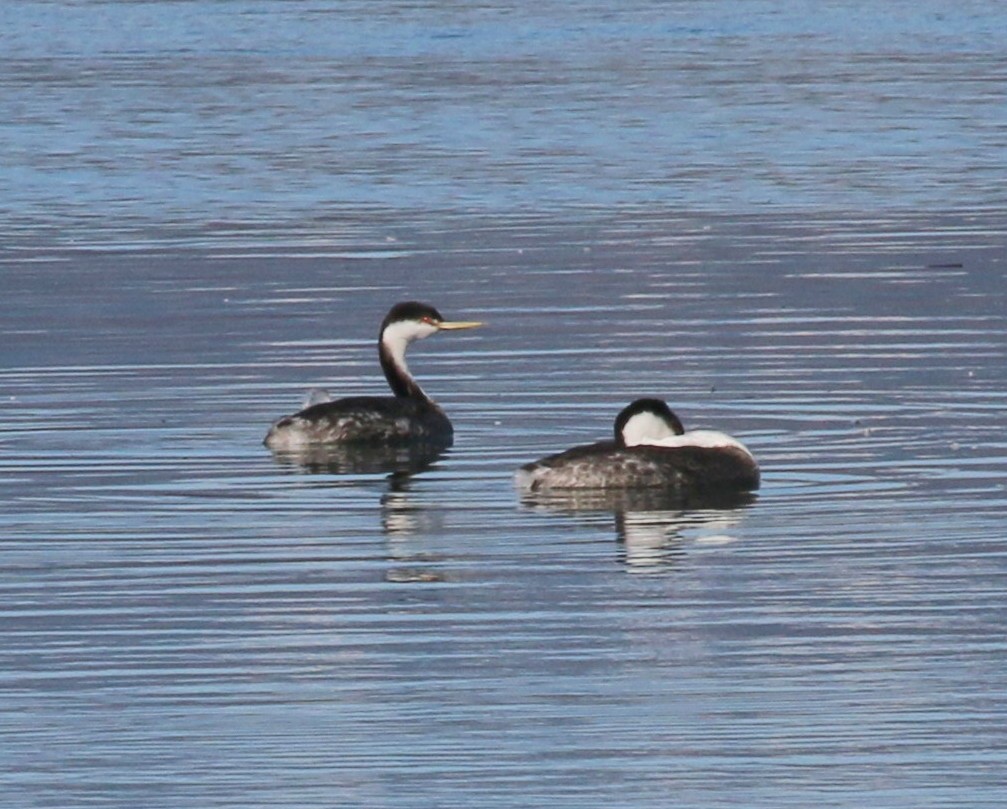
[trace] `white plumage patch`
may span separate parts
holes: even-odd
[[[318,388],[312,388],[306,396],[302,405],[302,410],[317,404],[332,401],[331,395],[326,389]]]
[[[626,422],[622,430],[623,439],[626,446],[632,446],[645,443],[649,444],[675,436],[674,430],[664,418],[650,411],[642,411],[631,416]]]
[[[401,321],[390,324],[384,329],[381,339],[392,358],[403,370],[407,370],[405,359],[405,351],[409,344],[416,339],[422,339],[439,331],[436,325],[422,321]]]
[[[648,438],[630,443],[628,436],[626,442],[627,446],[647,445],[663,447],[697,447],[713,449],[720,448],[733,448],[738,449],[751,457],[752,453],[743,444],[727,434],[718,431],[708,430],[692,430],[680,435],[672,435],[661,438]]]

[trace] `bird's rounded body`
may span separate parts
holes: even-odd
[[[757,489],[760,481],[759,469],[751,455],[736,447],[715,448],[699,446],[664,447],[651,445],[620,446],[611,440],[573,448],[524,465],[515,473],[519,487],[531,491],[554,489],[622,489],[645,488],[678,491],[713,491],[726,489],[745,491]]]
[[[638,399],[622,410],[615,421],[614,439],[571,448],[527,464],[518,469],[515,478],[517,485],[527,491],[578,489],[662,489],[679,493],[716,493],[753,491],[760,486],[760,470],[754,457],[744,445],[726,434],[709,430],[685,432],[679,420],[662,400]]]
[[[369,397],[361,396],[320,403],[308,407],[295,414],[278,419],[269,429],[264,442],[271,450],[296,451],[318,444],[405,444],[411,442],[449,445],[453,437],[453,427],[442,409],[433,402],[403,397]]]
[[[311,392],[305,407],[297,413],[275,420],[264,439],[264,445],[277,452],[297,452],[323,445],[403,445],[413,443],[445,448],[452,444],[453,428],[446,414],[422,389],[409,372],[404,357],[409,343],[439,332],[473,328],[483,324],[469,321],[447,322],[434,307],[422,303],[409,301],[393,305],[381,324],[378,343],[380,363],[393,396],[359,396],[330,400],[326,391],[316,389]]]

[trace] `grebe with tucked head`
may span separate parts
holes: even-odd
[[[281,451],[296,451],[322,444],[400,444],[423,442],[448,446],[452,442],[453,428],[446,414],[421,388],[409,371],[405,359],[405,352],[410,343],[441,331],[468,329],[483,325],[474,321],[447,322],[433,306],[412,301],[394,305],[381,324],[378,347],[380,362],[393,397],[360,396],[328,401],[323,391],[300,412],[278,419],[270,428],[263,442],[271,449]]]
[[[645,398],[636,400],[621,411],[615,421],[614,440],[576,447],[522,466],[516,474],[517,485],[527,490],[663,488],[684,493],[742,493],[758,489],[760,481],[759,467],[751,452],[737,440],[723,433],[709,430],[685,431],[680,421],[664,401]]]

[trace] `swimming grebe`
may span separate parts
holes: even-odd
[[[453,428],[445,413],[421,388],[410,373],[405,361],[405,352],[410,343],[441,331],[468,329],[483,325],[473,321],[447,322],[434,307],[414,301],[394,305],[381,323],[379,338],[380,363],[394,397],[360,396],[329,401],[325,392],[313,393],[306,407],[297,413],[278,419],[270,428],[264,440],[265,445],[277,451],[295,451],[323,444],[400,444],[419,442],[449,446],[453,436]]]
[[[615,421],[614,440],[576,447],[522,466],[516,474],[516,484],[526,490],[659,488],[685,493],[700,492],[714,494],[752,491],[759,487],[760,475],[758,464],[745,446],[726,434],[708,430],[684,431],[682,424],[664,401],[646,398],[636,400],[621,411]]]

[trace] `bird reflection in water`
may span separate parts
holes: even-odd
[[[414,475],[430,468],[447,453],[445,447],[414,443],[405,446],[319,445],[296,451],[272,451],[277,463],[307,474],[326,474],[344,476],[386,474],[387,489],[380,497],[381,527],[388,540],[388,560],[391,565],[385,573],[385,580],[396,583],[439,582],[447,580],[445,574],[430,564],[444,560],[428,553],[418,553],[408,540],[418,535],[439,533],[438,514],[428,509],[411,496],[410,490]]]
[[[614,517],[615,537],[620,549],[620,558],[629,573],[661,573],[674,569],[685,557],[687,540],[714,544],[734,541],[729,531],[740,523],[746,509],[757,499],[753,494],[743,493],[684,497],[680,494],[659,489],[638,489],[634,490],[564,490],[527,494],[522,499],[522,505],[533,510],[589,519],[609,512]]]
[[[410,476],[428,469],[445,454],[446,449],[443,445],[414,442],[402,445],[321,444],[294,450],[272,450],[273,457],[278,464],[309,473],[324,473],[342,475],[387,473],[392,476]]]
[[[397,473],[389,478],[389,489],[381,496],[381,519],[383,532],[391,539],[412,537],[422,533],[435,533],[442,527],[436,524],[429,509],[415,500],[411,493],[411,476]]]
[[[439,509],[431,510],[415,499],[410,492],[412,477],[406,474],[394,474],[389,479],[389,489],[381,496],[381,524],[387,539],[388,561],[393,564],[385,573],[386,581],[394,583],[433,583],[449,581],[447,573],[437,565],[445,563],[445,558],[438,554],[418,550],[413,540],[416,536],[437,536],[443,533],[443,511]]]

